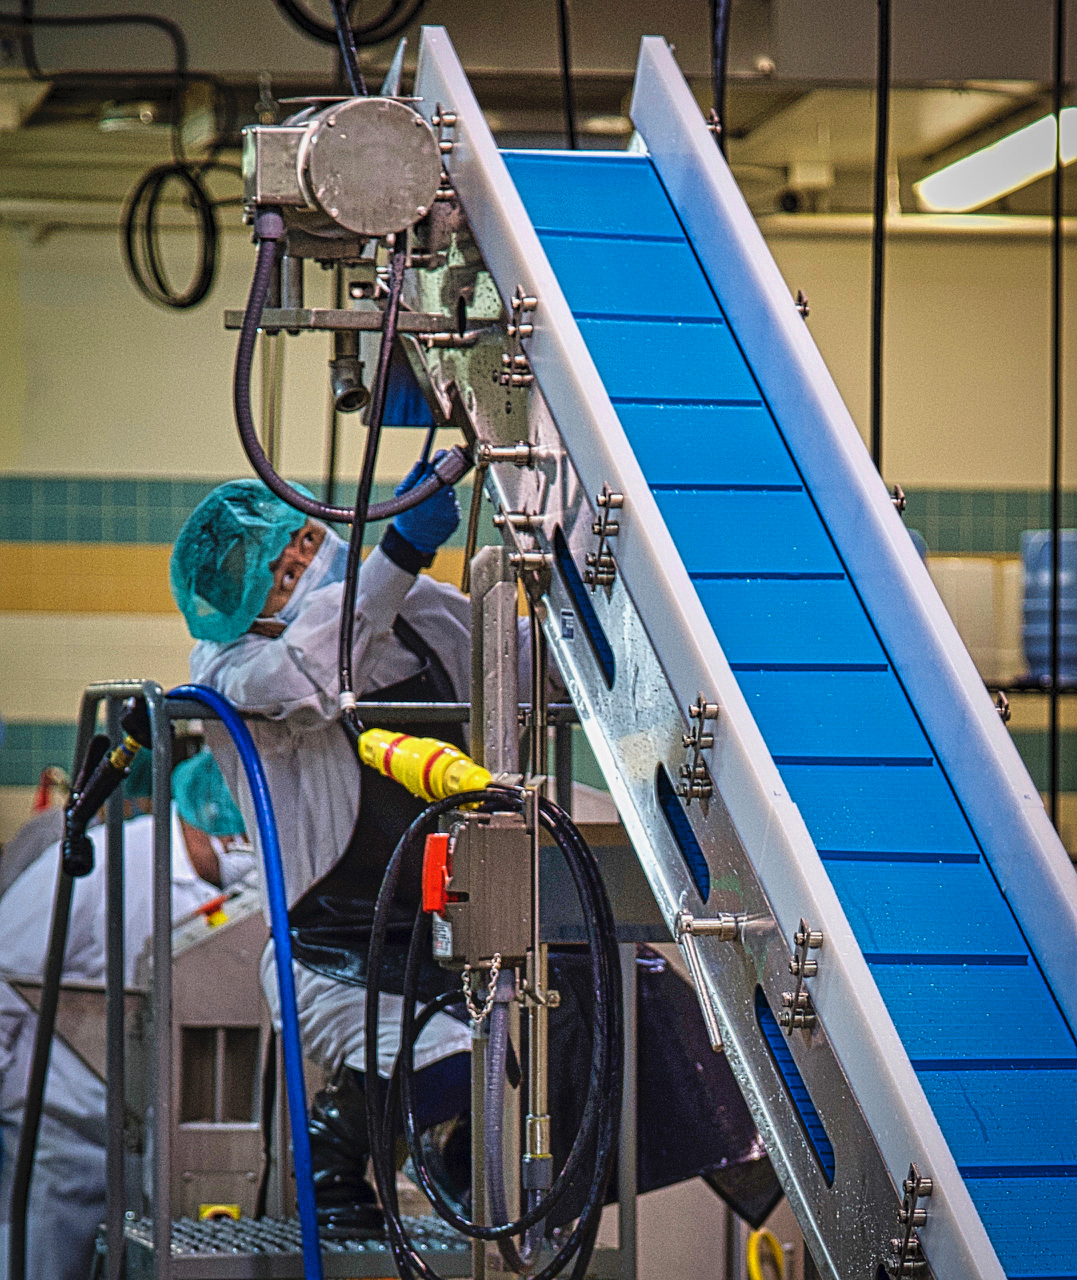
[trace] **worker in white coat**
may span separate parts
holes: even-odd
[[[385,867],[400,836],[426,804],[371,768],[361,766],[339,720],[337,655],[346,547],[334,532],[285,505],[257,480],[241,480],[218,486],[188,518],[172,551],[172,592],[196,641],[190,660],[191,680],[214,687],[244,713],[265,766],[280,835],[296,969],[297,1005],[305,1053],[334,1073],[333,1083],[313,1100],[311,1131],[319,1221],[329,1235],[378,1235],[384,1224],[365,1174],[367,1152],[363,1082],[366,948],[374,904]],[[444,489],[395,519],[362,565],[358,583],[353,661],[355,689],[361,699],[398,702],[468,701],[470,687],[470,604],[456,588],[420,574],[460,522],[453,490]],[[470,1033],[460,1021],[442,1012],[433,1018],[416,1046],[420,1127],[433,1127],[468,1109]],[[419,867],[406,867],[388,951],[378,1070],[388,1075],[396,1049],[403,964],[418,894]],[[230,740],[207,724],[207,738],[254,831],[253,805]],[[463,744],[460,724],[421,723],[402,729]],[[453,981],[429,959],[419,993],[428,1000]],[[263,959],[263,987],[275,1016],[279,1013],[272,947]],[[430,464],[416,464],[398,494],[430,473]]]
[[[90,1271],[94,1237],[106,1209],[106,1104],[104,1083],[59,1036],[53,1042],[29,1200],[26,1275],[49,1280],[85,1280]],[[177,766],[173,773],[172,846],[172,919],[189,913],[250,872],[254,858],[242,834],[243,822],[208,751]],[[0,980],[0,1280],[7,1280],[11,1188],[38,1016],[9,982]],[[0,974],[39,980],[43,975],[61,847],[56,842],[31,864],[0,897]],[[94,848],[94,870],[74,882],[63,980],[103,985],[105,974],[106,827],[99,825],[88,833]],[[153,818],[147,814],[123,823],[125,984],[133,983],[136,963],[152,930]]]

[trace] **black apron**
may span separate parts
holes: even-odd
[[[326,875],[312,885],[288,912],[294,959],[307,968],[350,985],[365,986],[367,953],[376,900],[384,872],[402,835],[429,803],[370,766],[360,763],[360,805],[354,828],[343,854]],[[405,858],[390,919],[383,964],[382,990],[401,994],[408,945],[421,893],[422,841]],[[386,702],[456,702],[452,682],[438,656],[414,628],[398,616],[392,628],[397,638],[423,665],[415,675],[374,692],[368,700]],[[461,723],[423,721],[392,726],[400,732],[443,740],[466,751]],[[426,956],[420,976],[419,997],[424,1001],[459,984],[459,978]]]
[[[694,992],[656,953],[642,946],[638,950],[638,1186],[641,1193],[699,1175],[751,1225],[760,1226],[782,1193],[725,1057],[711,1050]],[[402,834],[428,803],[368,766],[361,765],[360,809],[349,842],[339,861],[288,912],[294,958],[305,967],[350,985],[365,986],[367,953],[376,899],[384,872]],[[594,996],[585,948],[550,948],[550,985],[560,992],[560,1004],[550,1015],[550,1061],[559,1064],[549,1080],[554,1165],[562,1167],[581,1118],[590,1062]],[[390,920],[383,963],[382,989],[401,994],[407,952],[421,892],[422,842],[405,860]],[[398,618],[392,630],[423,665],[416,675],[379,691],[371,700],[399,702],[455,702],[454,689],[438,656],[414,629]],[[420,971],[419,999],[425,1002],[447,990],[459,988],[459,975],[438,965],[428,950]],[[401,724],[400,731],[443,740],[466,750],[459,722]],[[557,1206],[546,1226],[563,1225],[580,1213],[585,1178]],[[607,1192],[607,1201],[616,1200],[616,1171]],[[467,1022],[461,1007],[449,1013]]]

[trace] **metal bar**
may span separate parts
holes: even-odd
[[[561,720],[554,728],[554,742],[556,802],[567,814],[572,815],[573,787],[573,733],[571,724]]]
[[[263,331],[351,331],[378,332],[382,330],[384,314],[381,310],[371,310],[323,308],[267,308],[263,310],[259,328]],[[453,319],[446,315],[421,313],[401,310],[398,320],[398,333],[434,333],[443,331],[453,325]],[[242,327],[243,311],[227,309],[224,314],[224,327],[228,330],[236,330]]]
[[[885,250],[888,171],[891,64],[890,41],[891,28],[890,0],[877,0],[878,10],[875,147],[872,240],[871,401],[871,455],[877,469],[881,472],[882,445],[883,341],[885,269]]]
[[[356,708],[363,721],[391,728],[395,724],[418,722],[466,723],[471,717],[471,704],[466,702],[450,703],[367,702],[359,701]],[[212,713],[198,704],[177,699],[169,701],[169,713],[172,720],[199,719],[214,719]],[[547,722],[555,725],[561,723],[572,724],[578,722],[578,715],[573,705],[568,703],[560,704],[547,705],[546,712]],[[520,703],[517,710],[526,717],[531,709],[528,703]],[[258,716],[243,717],[249,721],[258,721]]]
[[[636,1280],[638,1266],[637,1245],[638,1222],[637,1207],[637,1038],[638,1032],[636,944],[623,942],[619,947],[622,982],[624,1035],[623,1100],[618,1152],[618,1245],[621,1267],[620,1280]]]
[[[483,1226],[486,1222],[486,1200],[484,1170],[485,1153],[483,1148],[485,1079],[487,1038],[484,1023],[472,1023],[471,1080],[471,1138],[472,1220]],[[472,1261],[472,1280],[486,1280],[486,1246],[484,1241],[476,1239],[471,1243]]]
[[[578,145],[575,92],[572,75],[571,44],[571,27],[568,0],[558,0],[557,7],[560,68],[566,141],[569,150],[576,150]]]
[[[125,920],[123,845],[124,798],[122,785],[114,791],[107,803],[106,885],[105,920],[106,948],[105,1002],[106,1006],[106,1215],[108,1250],[106,1261],[107,1280],[121,1280],[124,1266],[124,1227],[126,1204],[124,1170],[125,1076],[125,1035],[124,964]],[[110,697],[107,707],[107,725],[110,741],[114,744],[121,740],[121,702]]]
[[[745,1280],[747,1272],[746,1253],[746,1224],[729,1206],[725,1205],[724,1224],[725,1228],[724,1245],[725,1260],[724,1273],[724,1280]]]
[[[1050,503],[1052,536],[1051,549],[1049,745],[1049,767],[1050,815],[1053,823],[1058,829],[1061,759],[1059,684],[1060,676],[1060,622],[1062,435],[1062,299],[1063,276],[1062,243],[1063,171],[1061,155],[1061,118],[1064,94],[1065,50],[1065,0],[1054,0],[1052,108],[1056,125],[1055,153],[1052,177],[1051,238],[1051,380],[1050,403],[1051,425],[1051,488]]]
[[[154,826],[152,960],[153,964],[152,1001],[153,1018],[152,1077],[154,1104],[154,1134],[151,1185],[153,1207],[154,1280],[171,1280],[171,1136],[174,1110],[172,1056],[171,821],[171,722],[168,705],[159,685],[149,681],[143,686],[151,727],[152,755],[152,807]]]

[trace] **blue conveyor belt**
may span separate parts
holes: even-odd
[[[505,160],[712,625],[786,785],[801,812],[1006,1273],[1013,1280],[1074,1280],[1077,1272],[1077,1045],[971,828],[758,386],[711,286],[647,156],[508,152]]]

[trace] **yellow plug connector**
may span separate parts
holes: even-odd
[[[439,740],[395,733],[380,729],[369,729],[360,735],[359,752],[362,762],[401,784],[413,794],[429,801],[440,800],[452,795],[486,788],[491,781],[492,774],[454,746]]]

